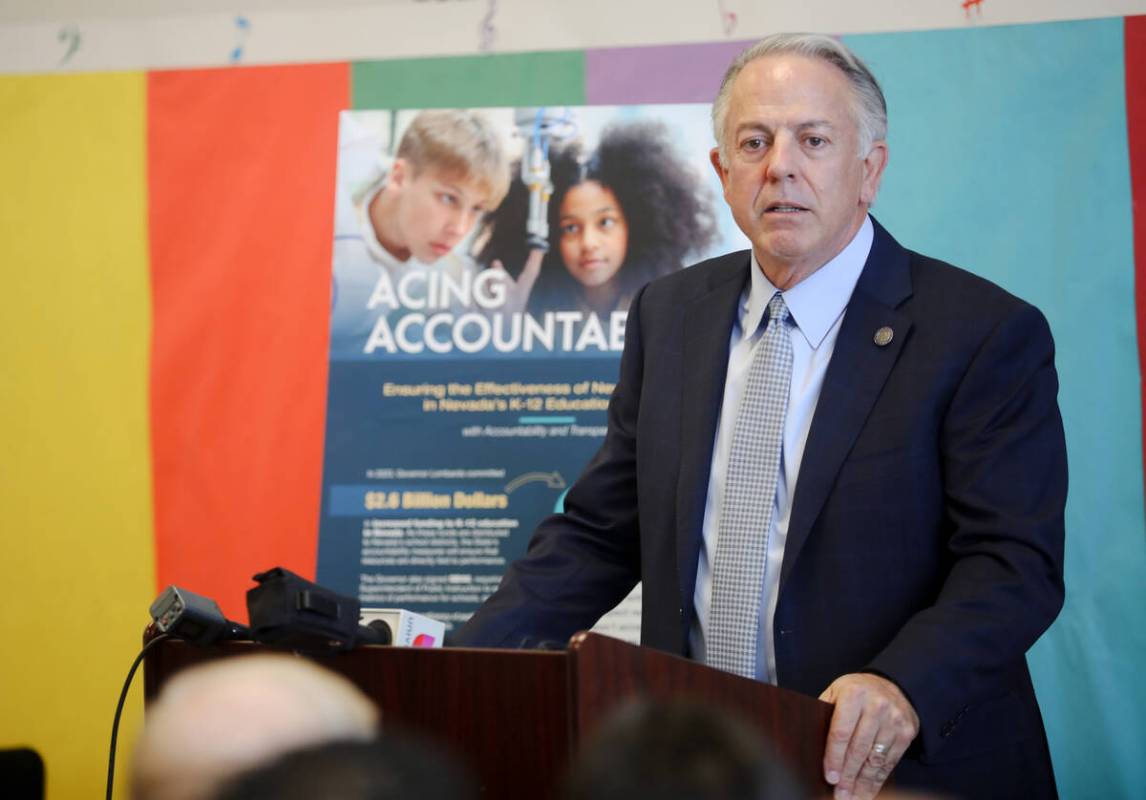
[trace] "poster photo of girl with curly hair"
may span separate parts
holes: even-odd
[[[712,179],[703,144],[694,147],[695,130],[684,136],[667,110],[648,106],[663,113],[602,114],[603,109],[581,109],[581,116],[603,123],[551,143],[548,153],[551,192],[548,203],[548,246],[526,308],[537,311],[572,307],[601,314],[626,309],[634,293],[652,279],[680,269],[725,245],[717,215],[726,212],[716,193],[720,186]],[[529,246],[520,232],[527,224],[531,188],[521,179],[512,184],[506,198],[488,220],[490,235],[476,255],[480,263],[525,263]],[[705,112],[697,122],[706,134],[707,116]],[[691,111],[696,107],[672,107],[672,112]]]

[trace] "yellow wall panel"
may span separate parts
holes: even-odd
[[[0,77],[0,444],[0,527],[3,543],[0,559],[0,642],[0,747],[33,746],[46,761],[49,798],[92,797],[103,791],[112,716],[122,681],[138,649],[154,587],[148,412],[148,370],[150,311],[146,226],[146,78],[142,73]],[[141,692],[135,687],[121,733],[120,775],[141,718]]]

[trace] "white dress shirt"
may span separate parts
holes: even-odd
[[[782,294],[792,319],[788,331],[794,352],[775,504],[768,539],[756,657],[756,679],[777,682],[772,623],[778,597],[779,579],[796,483],[810,426],[848,301],[870,252],[874,233],[870,217],[866,219],[852,240],[836,257]],[[741,297],[738,319],[730,335],[728,368],[712,458],[694,597],[696,616],[689,635],[692,658],[704,661],[706,633],[712,594],[712,566],[715,556],[731,443],[749,369],[765,328],[760,324],[769,301],[777,289],[767,280],[753,253],[750,284]]]

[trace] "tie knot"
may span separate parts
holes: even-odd
[[[770,328],[774,320],[777,326],[783,326],[789,316],[789,312],[783,298],[781,293],[777,291],[772,297],[767,307],[767,323]]]

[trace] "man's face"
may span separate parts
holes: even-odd
[[[397,192],[396,223],[393,229],[402,246],[416,259],[424,263],[432,263],[451,251],[472,229],[488,209],[489,195],[476,183],[428,166],[415,172],[403,158],[394,162],[389,181]]]
[[[733,84],[725,130],[728,164],[720,165],[717,149],[712,151],[712,161],[722,181],[725,198],[739,227],[751,239],[756,257],[772,282],[784,289],[805,278],[840,252],[859,228],[876,193],[888,153],[884,142],[876,142],[862,158],[859,154],[859,136],[848,79],[837,68],[821,60],[790,54],[763,57],[746,65]]]

